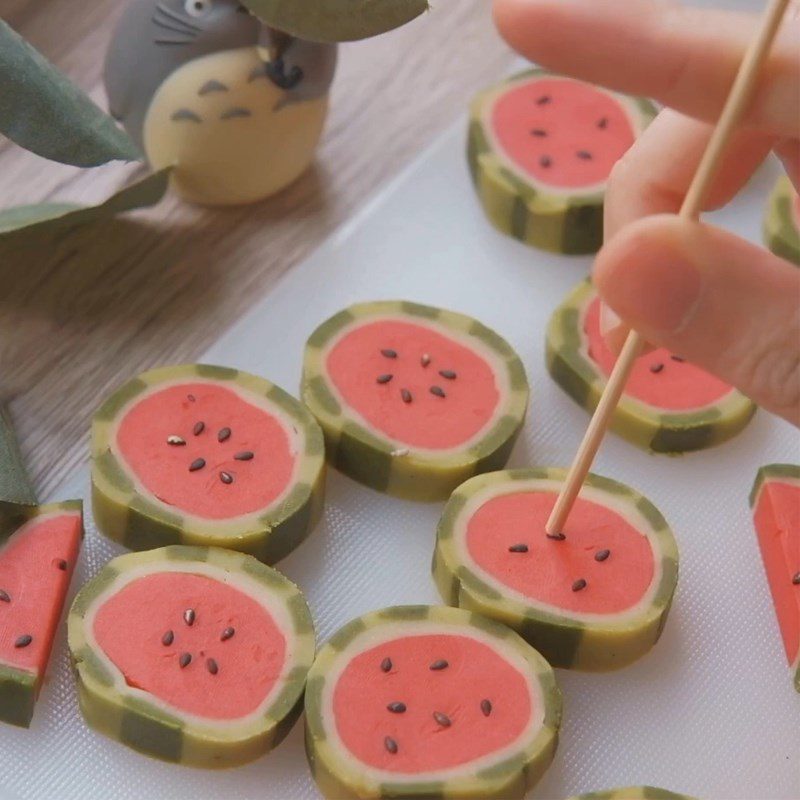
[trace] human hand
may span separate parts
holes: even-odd
[[[626,325],[637,329],[647,340],[678,353],[734,385],[762,406],[800,426],[800,269],[727,231],[675,217],[721,110],[746,47],[758,26],[756,17],[746,14],[684,7],[668,0],[494,0],[495,21],[501,33],[518,52],[550,69],[631,94],[654,97],[666,107],[611,172],[605,203],[605,244],[594,263],[593,278],[601,297]],[[723,206],[738,192],[771,150],[781,159],[796,188],[800,182],[800,9],[793,3],[762,72],[756,98],[732,140],[706,200],[706,210]],[[619,331],[612,331],[611,344],[619,343]]]

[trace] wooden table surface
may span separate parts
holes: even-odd
[[[315,166],[291,188],[259,205],[223,210],[194,209],[171,196],[154,209],[34,242],[0,244],[0,395],[9,403],[27,462],[42,500],[87,456],[89,421],[94,408],[109,390],[135,373],[160,364],[192,361],[274,284],[465,111],[470,95],[500,74],[513,58],[492,27],[488,0],[438,0],[433,11],[403,28],[369,41],[342,45],[325,137]],[[104,106],[101,71],[104,50],[124,0],[0,0],[0,15]],[[125,183],[141,166],[111,165],[86,172],[55,165],[25,153],[0,137],[0,207],[52,199],[96,201]]]

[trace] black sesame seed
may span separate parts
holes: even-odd
[[[220,479],[224,484],[228,485],[232,484],[234,480],[233,476],[229,472],[222,471],[218,474]]]
[[[547,155],[544,155],[539,158],[539,164],[544,168],[548,168],[552,165],[552,161],[551,157]]]
[[[405,703],[401,702],[392,702],[387,705],[387,709],[392,713],[404,713],[407,709]]]
[[[245,461],[253,460],[254,454],[252,451],[240,451],[234,455],[234,460]]]
[[[664,364],[659,362],[657,363],[651,364],[649,368],[652,373],[656,374],[661,372],[664,368]]]
[[[384,738],[384,745],[386,750],[391,754],[396,754],[398,751],[398,745],[396,741],[388,736]]]
[[[576,152],[577,159],[586,160],[592,160],[592,154],[588,151],[580,150]]]
[[[184,611],[183,616],[184,621],[186,625],[191,626],[194,624],[196,617],[196,613],[194,609],[190,608]]]
[[[392,670],[393,664],[390,658],[388,656],[382,660],[380,667],[383,672],[386,673],[390,672]]]
[[[197,458],[191,463],[189,467],[189,471],[197,471],[205,467],[206,463],[205,459],[201,458]]]
[[[430,393],[441,398],[445,398],[446,395],[443,389],[438,386],[434,385],[429,388]]]
[[[186,443],[185,439],[177,435],[169,435],[167,438],[167,443],[172,446],[184,446]]]
[[[410,391],[406,389],[401,389],[401,397],[404,403],[408,404],[412,402],[412,395]]]
[[[56,559],[54,563],[57,568],[62,571],[66,571],[68,567],[67,561],[63,559]]]
[[[187,397],[190,402],[194,402],[196,401],[196,397],[192,394],[188,394]]]
[[[571,586],[573,592],[579,591],[585,588],[587,584],[586,580],[581,578],[573,582],[572,587]]]
[[[457,378],[457,373],[452,370],[440,370],[439,373],[440,376],[448,380],[453,380]]]
[[[508,547],[508,551],[512,553],[527,553],[529,549],[527,544],[521,543],[517,544],[514,544]]]
[[[687,360],[685,358],[679,355],[674,355],[674,354],[670,356],[672,360],[677,362],[679,363],[683,363]]]
[[[452,723],[450,718],[445,714],[436,710],[433,714],[434,719],[441,727],[450,727]]]
[[[492,704],[489,699],[485,699],[481,701],[480,706],[483,715],[487,717],[491,715],[492,709]]]
[[[219,442],[223,442],[230,438],[232,432],[229,427],[223,427],[218,433],[217,437]]]
[[[595,555],[595,561],[602,562],[608,559],[610,555],[610,549],[603,549],[598,551]]]
[[[163,635],[161,641],[163,646],[169,646],[173,644],[174,640],[174,632],[171,630],[167,630]]]
[[[0,589],[0,602],[4,602],[9,603],[11,602],[11,598],[9,594],[4,590]]]
[[[793,575],[792,580],[793,585],[800,585],[800,572],[798,572]]]
[[[381,374],[376,379],[377,384],[385,384],[391,381],[394,375],[391,374]]]
[[[216,675],[218,673],[219,669],[217,662],[212,658],[208,658],[206,661],[206,666],[208,670],[212,675]]]
[[[193,433],[195,436],[200,435],[204,431],[205,427],[204,422],[198,421],[193,427]]]
[[[380,351],[383,356],[387,358],[393,359],[397,358],[397,352],[392,349],[387,348]]]
[[[546,533],[546,538],[557,541],[562,541],[566,539],[566,535],[560,531],[555,533]]]
[[[439,659],[431,663],[429,668],[433,671],[439,671],[445,669],[449,666],[449,662],[443,659]]]
[[[544,95],[545,96],[540,96],[536,101],[537,106],[538,105],[544,105],[548,104],[552,101],[551,100],[550,96]]]
[[[235,629],[232,627],[226,627],[222,632],[220,638],[221,641],[225,641],[233,637],[235,633]]]
[[[547,136],[547,132],[545,130],[541,129],[532,129],[530,132],[533,136],[541,138]]]
[[[182,669],[186,667],[192,662],[192,656],[189,652],[185,652],[180,655],[179,660],[179,665]]]
[[[600,129],[606,129],[608,126],[608,119],[604,117],[597,121],[597,127]]]
[[[20,636],[16,639],[14,644],[15,648],[24,648],[30,645],[33,641],[33,637],[28,634]]]

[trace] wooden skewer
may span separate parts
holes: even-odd
[[[722,112],[710,139],[679,212],[681,219],[696,220],[702,208],[707,191],[716,172],[729,140],[753,96],[759,71],[768,54],[790,0],[772,0],[766,10],[759,30],[746,51]],[[573,462],[546,526],[547,533],[553,534],[562,532],[567,519],[602,441],[636,358],[640,353],[643,343],[641,335],[632,329],[629,333]]]

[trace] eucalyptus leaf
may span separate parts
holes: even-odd
[[[101,204],[94,206],[84,206],[68,203],[45,203],[11,208],[0,212],[0,239],[11,234],[34,233],[38,235],[52,228],[84,224],[109,218],[123,212],[138,208],[152,206],[159,202],[166,192],[171,168],[166,168],[147,176],[141,180],[124,188]]]
[[[267,25],[302,39],[324,42],[337,42],[363,39],[377,35],[406,24],[429,8],[428,0],[241,0],[244,4]]]
[[[36,497],[27,475],[8,411],[4,404],[0,403],[0,504],[20,504],[31,505],[36,503]],[[4,526],[0,524],[0,538]],[[4,516],[0,508],[0,520]]]
[[[140,160],[141,154],[131,139],[97,106],[6,23],[0,18],[0,132],[23,148],[51,160],[82,167],[92,167],[114,160]]]

